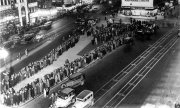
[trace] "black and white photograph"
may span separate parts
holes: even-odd
[[[180,0],[0,0],[0,108],[180,108]]]

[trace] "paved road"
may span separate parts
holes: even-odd
[[[24,50],[27,49],[32,50],[43,44],[48,40],[46,39],[42,40],[44,41],[39,42],[35,42],[27,44],[17,44],[15,47],[8,50],[10,55],[9,58],[6,59],[7,63],[8,62],[11,60],[15,60],[17,56],[19,53],[20,51],[23,55],[24,54]],[[55,32],[63,30],[68,27],[68,25],[72,24],[74,21],[74,19],[70,17],[65,17],[63,18],[53,22],[52,27],[50,30],[45,30],[45,33],[48,33],[52,38],[52,34],[57,33]]]
[[[61,42],[62,37],[65,36],[69,36],[66,34],[69,34],[67,33],[73,29],[73,26],[72,26],[74,23],[72,19],[69,19],[63,22],[59,21],[61,22],[58,22],[54,25],[52,26],[57,26],[58,29],[57,30],[59,31],[58,35],[59,35],[55,40],[51,40],[51,43],[46,46],[42,49],[41,49],[34,54],[32,55],[34,56],[29,56],[23,60],[22,60],[17,64],[13,66],[14,72],[18,72],[22,67],[26,66],[31,62],[38,60],[45,56],[45,55],[51,51],[51,49],[56,48]],[[31,45],[27,45],[27,47],[33,47],[37,45],[38,44],[35,44]],[[53,29],[57,28],[55,27],[51,28]],[[44,40],[44,42],[47,42],[47,40]],[[60,25],[63,24],[64,24],[64,26]],[[63,27],[58,27],[58,26],[62,26]],[[21,50],[19,47],[19,51]],[[25,47],[23,46],[22,46],[23,48]],[[11,58],[11,55],[10,56]]]
[[[153,36],[151,41],[145,41],[143,42],[136,40],[136,42],[135,46],[131,47],[123,46],[120,47],[109,55],[108,55],[105,57],[100,61],[93,65],[93,67],[89,67],[88,69],[83,71],[85,73],[87,80],[86,78],[86,83],[84,87],[80,87],[76,88],[76,93],[78,93],[84,89],[89,89],[94,91],[95,92],[109,80],[127,65],[134,59],[139,55],[153,43],[159,38],[161,37],[161,35],[165,33],[169,29],[162,29],[164,30],[160,30],[156,36]],[[43,98],[41,95],[40,97],[34,100],[22,107],[23,108],[46,108],[49,106],[50,102],[51,101],[47,98]],[[55,88],[54,87],[53,91],[57,91],[59,88],[59,86]],[[96,94],[95,97],[97,96]]]
[[[95,103],[94,107],[115,107],[118,102],[125,98],[125,97],[130,89],[132,88],[130,87],[134,87],[135,84],[134,83],[140,79],[136,80],[136,78],[137,78],[141,78],[142,76],[140,75],[142,74],[149,70],[155,62],[159,59],[159,55],[157,56],[155,56],[160,50],[162,55],[163,54],[165,53],[161,51],[161,48],[168,47],[166,46],[165,46],[169,40],[173,37],[174,32],[170,32],[172,33],[169,35],[164,36],[159,40],[149,48],[139,56],[138,57],[135,61],[131,62],[131,64],[121,71],[118,75],[108,82],[106,86],[103,87],[96,93],[100,94],[104,94],[103,97],[97,98]],[[128,81],[130,81],[130,79],[136,75],[137,73],[137,77],[135,77],[135,79],[132,80],[132,82],[128,83],[130,85],[126,85]],[[154,57],[158,58],[151,61],[150,61],[152,57]],[[144,66],[146,63],[150,63],[148,65],[144,67]]]
[[[179,57],[180,51],[180,40],[178,40],[176,44],[172,48],[159,62],[150,72],[142,81],[127,97],[122,103],[118,105],[118,107],[125,108],[140,108],[140,106],[154,106],[152,105],[160,106],[165,105],[170,107],[168,108],[173,108],[174,103],[180,94],[180,85],[179,87],[180,79],[180,73],[179,69],[180,65],[180,55]]]

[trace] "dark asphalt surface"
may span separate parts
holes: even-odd
[[[102,60],[94,64],[93,67],[90,67],[85,70],[84,71],[85,74],[87,79],[86,78],[86,82],[85,86],[76,88],[76,92],[77,94],[84,89],[87,89],[91,90],[95,92],[108,81],[114,76],[127,65],[139,55],[146,49],[148,48],[148,46],[155,42],[157,39],[161,37],[161,35],[166,33],[166,32],[170,30],[170,28],[164,28],[160,30],[156,36],[153,36],[151,41],[147,41],[143,42],[136,40],[136,42],[135,46],[132,47],[122,46],[117,49],[109,55],[108,55],[102,59]],[[139,92],[140,89],[143,89],[141,88],[137,89],[139,90],[135,90],[135,92],[133,97],[128,97],[128,100],[126,100],[121,104],[127,106],[125,105],[129,104],[131,105],[126,107],[129,108],[130,108],[143,103],[143,100],[148,94],[140,96],[141,92]],[[21,107],[26,108],[48,108],[48,107],[50,104],[50,100],[47,98],[43,98],[42,94],[39,98],[37,98],[24,106]],[[145,88],[150,89],[151,86],[147,87],[150,83],[147,83],[147,80],[144,84]],[[51,91],[57,91],[60,87],[58,86]],[[151,77],[155,77],[159,78],[158,75],[158,74],[155,75]],[[136,97],[138,94],[139,98],[136,98]],[[140,100],[142,101],[138,101],[138,99]],[[137,95],[135,95],[136,94],[137,92]]]
[[[143,41],[136,40],[135,44],[136,45],[131,47],[125,46],[121,46],[110,54],[106,56],[100,61],[94,64],[93,67],[90,67],[85,70],[84,71],[86,78],[86,83],[84,87],[80,87],[76,88],[76,92],[77,94],[84,89],[88,89],[93,91],[95,92],[109,80],[125,67],[127,65],[139,55],[153,43],[159,38],[161,37],[161,35],[167,32],[169,28],[164,28],[159,31],[156,36],[152,36],[152,40],[146,41],[141,42]],[[43,98],[42,94],[39,98],[37,98],[29,103],[22,107],[25,108],[48,108],[48,107],[50,104],[50,100],[47,98]],[[53,91],[57,91],[59,88],[60,87],[56,87]]]
[[[23,60],[19,61],[19,63],[13,66],[14,72],[19,72],[21,68],[26,66],[31,62],[36,61],[40,59],[49,53],[52,49],[57,47],[62,41],[61,40],[64,35],[66,37],[75,26],[74,21],[75,21],[74,19],[70,17],[66,17],[66,18],[58,20],[57,22],[52,25],[52,28],[47,32],[50,32],[50,34],[54,34],[55,33],[59,35],[59,36],[54,39],[52,39],[50,44],[45,46],[43,49],[41,49],[34,54],[27,57]],[[13,49],[11,53],[9,53],[14,55],[11,56],[10,54],[10,57],[15,58],[19,51],[20,52],[24,51],[24,49],[31,49],[35,48],[40,45],[41,45],[49,40],[48,39],[49,38],[44,39],[46,40],[43,40],[39,43],[32,43],[24,45],[20,45],[18,48]],[[51,38],[53,38],[54,35],[49,35],[48,37]]]
[[[149,104],[156,105],[167,105],[171,107],[172,108],[171,104],[172,105],[175,101],[174,100],[178,97],[180,93],[180,89],[178,85],[174,85],[179,82],[179,67],[176,66],[179,66],[178,62],[180,51],[180,40],[177,41],[177,42],[172,48],[157,64],[150,72],[139,84],[125,99],[118,107],[123,108],[139,108],[143,105]],[[174,83],[171,82],[173,81]]]
[[[12,48],[8,49],[9,54],[10,56],[5,60],[8,62],[11,60],[16,60],[17,58],[17,54],[18,56],[19,52],[24,55],[25,51],[24,53],[25,49],[32,50],[36,48],[41,45],[47,41],[47,39],[43,39],[45,40],[38,42],[34,42],[26,44],[19,44],[21,43],[16,44],[14,48]],[[73,23],[74,21],[75,20],[71,17],[65,17],[61,19],[57,19],[59,20],[53,22],[52,27],[52,28],[48,30],[44,30],[46,35],[47,32],[49,35],[49,37],[52,37],[52,34],[54,34],[58,31],[64,30],[67,26],[68,28],[68,25]]]

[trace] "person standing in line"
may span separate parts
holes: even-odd
[[[21,60],[21,53],[19,51],[17,58],[19,60]]]
[[[25,55],[28,56],[28,49],[25,49]]]
[[[43,91],[44,97],[45,99],[47,95],[46,94],[46,89],[45,87]]]
[[[52,105],[55,101],[55,92],[53,92],[50,97],[51,101],[51,103]]]
[[[46,96],[48,96],[50,91],[50,87],[47,87],[46,90]]]

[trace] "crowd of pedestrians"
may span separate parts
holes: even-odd
[[[74,47],[77,42],[78,42],[79,38],[79,36],[77,35],[69,37],[67,41],[64,42],[56,48],[49,52],[46,56],[39,60],[34,62],[28,63],[30,64],[20,70],[18,73],[12,73],[10,76],[9,74],[10,78],[7,86],[5,79],[2,79],[2,88],[4,88],[4,90],[9,89],[7,88],[12,87],[14,86],[21,81],[25,79],[30,77],[41,70],[47,66],[52,64],[54,60],[55,61],[56,61],[58,57],[59,56],[65,51],[72,47]]]
[[[93,36],[92,44],[103,44],[90,52],[79,58],[78,58],[71,62],[67,59],[65,62],[63,67],[59,67],[49,74],[48,74],[42,77],[44,78],[39,78],[32,82],[28,84],[24,87],[17,91],[14,90],[13,87],[14,86],[21,81],[35,74],[42,69],[56,61],[59,56],[65,51],[72,47],[77,43],[79,39],[79,35],[74,34],[74,36],[71,36],[65,41],[55,49],[54,49],[46,56],[42,58],[43,59],[31,63],[27,66],[23,68],[20,72],[12,74],[9,80],[5,80],[6,78],[3,79],[1,83],[1,96],[4,104],[10,106],[14,105],[18,105],[25,102],[30,99],[32,99],[44,93],[48,95],[47,91],[49,92],[50,88],[60,83],[66,79],[71,75],[76,73],[81,69],[85,67],[89,64],[98,59],[100,59],[108,53],[112,51],[118,47],[124,44],[131,42],[127,37],[132,37],[129,39],[133,39],[133,35],[135,29],[133,27],[135,23],[134,21],[132,24],[127,25],[119,23],[117,24],[108,24],[108,26],[101,25],[103,26],[99,27],[91,28],[85,32],[89,35]]]
[[[79,40],[79,35],[76,35],[76,33],[72,36],[69,35],[68,39],[65,41],[63,37],[63,40],[64,42],[56,48],[50,51],[46,56],[39,60],[31,63],[29,63],[29,65],[23,68],[18,72],[16,73],[12,73],[9,78],[6,78],[6,76],[1,79],[1,93],[6,93],[7,95],[6,94],[7,98],[6,96],[7,99],[9,95],[13,93],[13,95],[15,95],[19,94],[23,91],[29,90],[29,87],[18,92],[12,92],[15,90],[11,90],[13,86],[14,86],[18,83],[24,80],[25,79],[30,77],[38,72],[49,65],[50,65],[55,61],[56,61],[59,56],[64,52],[70,48],[74,47],[75,45]],[[7,105],[10,105],[8,101]],[[26,98],[23,99],[26,100]],[[15,98],[14,100],[16,100]],[[32,96],[33,98],[33,95]]]
[[[52,64],[62,53],[71,47],[72,47],[78,42],[79,36],[80,35],[76,35],[71,37],[61,45],[54,49],[46,56],[40,60],[29,64],[28,66],[24,67],[21,71],[17,73],[13,73],[8,81],[7,82],[4,78],[1,83],[2,89],[2,91],[1,91],[3,99],[2,99],[4,104],[10,106],[15,105],[19,105],[19,104],[28,100],[34,98],[39,95],[45,93],[43,92],[47,91],[53,86],[66,79],[71,75],[75,73],[80,69],[84,67],[93,61],[97,59],[101,58],[109,52],[110,52],[117,47],[123,44],[123,40],[122,40],[121,36],[115,35],[115,31],[113,31],[113,28],[117,28],[121,26],[119,25],[113,25],[115,26],[108,27],[109,32],[111,33],[107,39],[103,40],[98,40],[98,42],[104,41],[104,44],[90,52],[90,53],[84,55],[84,56],[77,59],[71,62],[68,61],[70,60],[66,60],[64,66],[56,69],[51,73],[46,75],[42,78],[39,78],[22,88],[18,91],[13,90],[13,86],[17,84],[19,82],[33,75],[45,67]],[[98,28],[94,31],[97,32],[102,28]],[[104,29],[106,28],[105,26]]]

